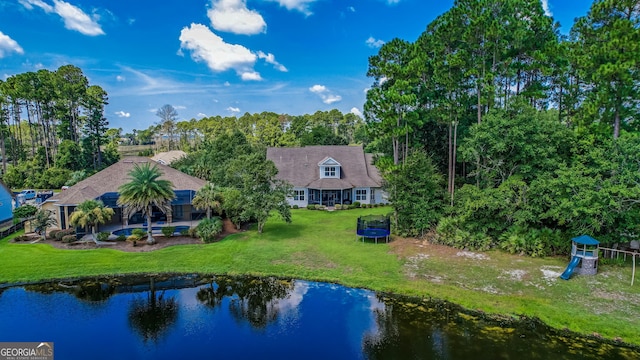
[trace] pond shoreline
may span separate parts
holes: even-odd
[[[559,329],[548,325],[538,318],[521,314],[511,315],[486,313],[482,311],[466,308],[451,301],[429,297],[412,296],[399,293],[377,291],[363,286],[356,289],[367,290],[378,294],[382,297],[391,297],[417,303],[427,303],[434,307],[440,307],[453,310],[469,319],[479,320],[503,328],[517,328],[522,327],[533,329],[541,327],[552,335],[595,342],[628,349],[640,352],[640,345],[633,344],[618,340],[606,338],[591,334],[584,334],[566,329]],[[159,277],[163,279],[169,279],[179,277],[212,278],[220,277],[243,278],[271,278],[283,280],[292,280],[309,281],[349,287],[338,282],[330,282],[312,279],[293,279],[286,277],[270,275],[236,274],[238,275],[203,273],[180,273],[176,272],[160,273],[148,273],[143,272],[138,273],[103,275],[84,277],[74,277],[12,283],[0,283],[0,293],[6,289],[42,285],[50,283],[73,283],[63,285],[71,287],[79,282],[88,281],[103,282],[111,280],[118,280],[130,278],[144,278]]]
[[[394,238],[388,245],[356,241],[354,227],[358,216],[365,214],[383,214],[388,208],[327,212],[309,211],[305,209],[292,211],[293,223],[287,224],[277,219],[270,219],[263,234],[250,230],[231,235],[215,243],[172,246],[150,252],[125,252],[106,247],[68,250],[54,248],[49,244],[12,243],[9,239],[0,240],[0,256],[3,260],[3,270],[0,274],[0,290],[9,286],[42,282],[51,279],[59,281],[98,276],[118,276],[129,274],[213,274],[271,276],[340,284],[345,286],[426,299],[441,299],[484,314],[493,314],[497,317],[536,318],[558,331],[566,328],[577,334],[610,340],[612,344],[640,345],[640,336],[637,331],[640,287],[629,287],[630,268],[608,265],[601,266],[597,276],[577,276],[568,281],[557,279],[569,260],[561,258],[532,258],[493,251],[475,253],[431,244],[422,239]]]

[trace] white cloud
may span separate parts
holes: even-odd
[[[9,53],[14,52],[20,54],[24,54],[23,48],[14,40],[7,35],[0,31],[0,58],[6,57]]]
[[[334,94],[327,88],[323,85],[315,85],[311,87],[310,86],[309,91],[318,95],[319,95],[325,104],[330,104],[341,101],[342,99],[340,95],[336,95]]]
[[[387,0],[386,2],[391,5],[396,4],[400,2],[400,0]]]
[[[254,71],[249,71],[241,73],[241,79],[245,81],[258,81],[262,80],[262,79],[259,73]]]
[[[295,10],[299,11],[308,16],[313,13],[309,10],[309,5],[317,0],[269,0],[271,1],[279,3],[279,5],[288,9],[289,10]]]
[[[231,106],[226,109],[227,110],[231,112],[238,113],[240,112],[240,109],[236,107],[231,107]]]
[[[117,81],[119,82],[123,82],[127,79],[125,77],[121,75],[117,75],[116,78]]]
[[[266,32],[266,23],[261,15],[257,11],[248,9],[246,5],[246,0],[212,0],[211,8],[206,12],[211,22],[212,27],[217,30],[239,34],[250,35]]]
[[[182,105],[178,105],[174,106],[174,109],[177,110],[182,110],[187,109],[187,107]]]
[[[98,22],[98,16],[94,14],[90,16],[76,6],[61,0],[53,0],[53,6],[41,0],[19,0],[22,5],[29,10],[31,10],[36,6],[42,9],[47,13],[54,13],[60,16],[63,20],[67,29],[77,31],[85,35],[94,36],[105,34]]]
[[[355,7],[351,6],[350,5],[347,9],[351,12],[356,12],[356,11]]]
[[[370,37],[364,42],[371,48],[379,48],[386,43],[382,40],[373,38],[374,37]]]
[[[202,114],[201,112],[197,114],[196,117],[201,118],[207,117],[207,114],[203,113]]]
[[[358,116],[362,117],[362,113],[358,108],[354,107],[350,110],[350,114],[351,113]]]
[[[325,86],[321,85],[315,85],[308,89],[311,91],[311,92],[319,94],[320,93],[322,93],[328,90],[327,89]]]
[[[550,9],[549,5],[548,0],[541,0],[542,2],[542,6],[544,10],[545,15],[550,17],[554,15]]]
[[[191,51],[191,58],[197,62],[203,61],[213,72],[221,72],[233,69],[244,80],[261,80],[260,74],[255,71],[253,68],[258,56],[243,46],[239,45],[226,43],[222,38],[214,33],[204,25],[200,24],[192,23],[190,27],[186,27],[182,29],[179,39],[181,42],[181,49],[186,49]]]
[[[227,81],[225,81],[224,86],[228,87],[228,86],[232,85]]]
[[[122,111],[119,111],[115,112],[116,115],[121,118],[129,118],[131,114],[127,112]]]
[[[282,72],[288,72],[288,69],[283,65],[276,61],[274,55],[270,53],[266,54],[259,50],[257,54],[260,59],[264,59],[267,63],[274,65],[274,68]]]

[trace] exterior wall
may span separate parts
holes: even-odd
[[[294,196],[289,197],[287,200],[290,206],[296,205],[300,207],[305,207],[308,205],[309,197],[309,192],[307,188],[296,187],[292,190],[297,191],[304,191],[304,200],[295,200]]]
[[[4,187],[0,187],[0,223],[5,221],[13,218],[12,210],[13,212],[13,200],[12,196]]]
[[[377,204],[387,204],[389,203],[388,198],[388,194],[381,188],[372,188],[374,191],[374,203]]]
[[[357,187],[353,189],[352,196],[352,203],[354,202],[358,202],[361,204],[369,204],[371,203],[370,199],[371,189],[367,187]],[[362,191],[362,190],[366,191],[366,195],[364,199],[360,199],[356,197],[356,195],[359,190]]]

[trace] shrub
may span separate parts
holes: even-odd
[[[75,230],[73,229],[63,229],[65,230],[60,230],[55,233],[55,239],[53,240],[60,241],[61,241],[63,237],[69,235],[74,235],[75,237]]]
[[[118,241],[126,241],[127,237],[126,236],[121,234],[120,236],[119,234],[115,240]]]
[[[307,205],[307,209],[310,210],[314,210],[316,209],[316,205],[312,204],[308,204],[310,205]]]
[[[144,229],[140,228],[136,228],[132,230],[132,235],[139,237],[140,239],[147,235],[147,231]]]
[[[132,234],[127,237],[126,240],[134,243],[134,247],[136,242],[142,240],[147,234],[147,233],[144,229],[140,228],[136,228],[132,230]]]
[[[26,241],[30,240],[30,237],[23,235],[19,236],[18,236],[13,239],[16,242]]]
[[[215,241],[217,236],[222,232],[223,226],[222,220],[218,217],[214,217],[210,219],[204,219],[196,226],[195,230],[196,234],[203,242],[208,243]]]
[[[450,246],[461,249],[478,250],[487,250],[491,248],[492,240],[489,236],[483,233],[472,233],[461,227],[461,222],[458,218],[446,217],[440,220],[436,228],[436,236],[434,242]]]
[[[361,207],[361,203],[357,201],[353,203],[354,208],[359,208]]]
[[[297,205],[293,205],[292,207],[293,209],[297,209],[300,207]]]
[[[161,232],[162,230],[162,234],[166,237],[171,237],[175,231],[175,227],[173,226],[164,226],[166,227],[162,227]]]
[[[76,241],[77,240],[75,235],[66,235],[62,237],[61,240],[64,243],[71,243]]]
[[[348,209],[355,209],[356,207],[356,205],[354,204],[350,204],[352,205],[348,205]]]
[[[340,210],[342,209],[342,205],[340,204],[335,204],[335,210]]]
[[[315,207],[316,210],[324,210],[324,206],[320,204],[316,204]]]
[[[106,232],[101,232],[97,234],[96,237],[98,241],[105,241],[109,239],[110,233]]]
[[[34,216],[38,209],[37,207],[29,204],[25,204],[16,208],[13,210],[13,214],[14,218],[29,218],[33,216]]]
[[[190,234],[192,229],[188,228],[189,229],[183,229],[180,231],[180,235],[186,236],[190,236],[192,234]]]
[[[56,229],[49,231],[48,237],[52,239],[56,239],[57,241],[56,237],[57,233],[58,233],[62,230]]]

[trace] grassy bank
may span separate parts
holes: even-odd
[[[397,239],[389,244],[358,243],[355,236],[356,219],[359,215],[389,212],[390,207],[330,212],[311,211],[304,209],[293,211],[293,223],[287,225],[274,218],[267,223],[263,234],[251,231],[233,235],[218,243],[197,245],[182,245],[144,253],[128,253],[111,249],[61,250],[46,244],[14,244],[5,239],[0,242],[0,283],[113,274],[139,273],[181,272],[269,275],[336,282],[355,287],[450,300],[466,307],[492,313],[535,316],[552,326],[590,334],[596,333],[607,338],[620,338],[625,342],[640,344],[637,326],[640,321],[640,284],[630,287],[630,267],[601,266],[598,275],[593,277],[579,276],[567,281],[556,279],[569,260],[562,258],[536,259],[495,252],[476,254],[430,244],[414,239]]]

